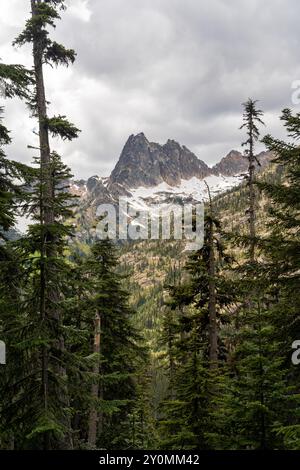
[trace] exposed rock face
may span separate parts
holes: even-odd
[[[235,150],[230,151],[221,161],[211,168],[198,158],[186,147],[173,140],[168,140],[166,144],[162,145],[148,141],[144,133],[136,135],[131,135],[125,145],[118,162],[108,179],[97,176],[92,176],[86,181],[74,181],[71,185],[71,192],[80,197],[82,207],[86,210],[104,203],[117,203],[120,196],[131,196],[138,187],[151,188],[155,191],[155,187],[164,182],[175,189],[185,185],[184,181],[196,178],[200,179],[198,187],[203,179],[214,175],[228,178],[248,172],[248,160],[239,152]],[[263,169],[273,156],[270,152],[261,152],[257,157]],[[223,182],[222,187],[228,185]]]
[[[113,201],[113,198],[111,193],[107,188],[105,182],[106,184],[106,179],[104,178],[99,178],[98,176],[94,176],[90,178],[89,178],[86,185],[87,189],[87,191],[91,196],[93,200],[100,201],[103,203],[109,203]]]
[[[242,153],[235,150],[232,150],[218,163],[211,169],[216,175],[231,176],[247,172],[249,164],[247,159]],[[259,153],[257,156],[258,161],[260,162],[261,168],[264,168],[270,161],[273,156],[271,152],[267,151]]]
[[[215,165],[212,169],[216,175],[221,174],[225,176],[232,176],[247,171],[248,163],[247,159],[239,152],[235,150],[231,150],[226,156],[222,158],[220,162]]]
[[[167,172],[163,173],[164,179],[168,183],[166,174],[168,171],[168,166],[171,167],[173,161],[174,171],[177,177],[177,181],[176,184],[178,184],[178,179],[183,179],[188,180],[195,176],[202,179],[211,174],[211,169],[204,162],[200,160],[185,146],[181,146],[173,140],[169,140],[163,147],[164,151],[168,156],[168,160],[169,164],[162,168]],[[171,183],[168,184],[172,185]]]
[[[179,185],[182,179],[189,179],[195,176],[201,179],[211,174],[211,169],[184,146],[180,146],[177,142],[170,140],[164,145],[160,145],[156,143],[149,142],[143,133],[130,136],[122,152],[118,162],[110,177],[110,185],[118,183],[129,188],[136,188],[141,186],[152,187],[164,182],[172,186]]]
[[[257,158],[260,163],[261,167],[261,169],[264,169],[271,161],[271,160],[275,158],[275,154],[273,152],[267,151],[263,151],[257,155]]]

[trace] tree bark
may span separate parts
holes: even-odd
[[[92,408],[90,412],[89,419],[88,443],[91,448],[96,446],[98,426],[99,416],[96,403],[99,397],[99,389],[100,391],[99,383],[99,379],[100,367],[100,359],[98,359],[94,366],[93,371],[94,374],[98,379],[92,384],[91,395],[93,402]],[[99,355],[101,348],[101,316],[96,312],[95,321],[94,344],[93,352]]]
[[[39,127],[40,164],[42,188],[40,198],[40,220],[41,224],[44,229],[41,236],[41,269],[40,280],[41,286],[40,309],[40,314],[43,321],[50,318],[57,323],[58,329],[61,321],[61,316],[57,308],[52,307],[58,303],[60,296],[55,286],[49,288],[49,284],[48,273],[50,268],[54,272],[54,267],[47,262],[56,256],[55,240],[47,228],[51,225],[55,223],[54,202],[54,186],[51,168],[51,151],[49,141],[49,132],[47,122],[47,105],[43,69],[43,61],[44,45],[39,35],[34,35],[33,40],[33,53],[35,80],[36,102],[36,110]],[[42,355],[42,381],[45,411],[48,409],[49,393],[49,356],[47,348],[43,346]],[[72,449],[73,445],[71,433],[67,434],[63,444],[63,449]],[[37,14],[36,6],[42,1],[38,0],[31,0],[31,13],[33,19]],[[45,433],[44,448],[47,451],[51,446],[49,433]],[[57,340],[59,349],[62,353],[64,349],[64,339],[60,334]],[[69,404],[67,393],[62,393],[61,395],[67,407]],[[65,375],[65,369],[59,366],[56,372],[61,376]],[[70,420],[66,418],[67,429],[71,429]],[[47,307],[46,296],[51,302],[51,308]]]
[[[43,50],[42,46],[38,40],[34,38],[33,43],[33,51],[34,67],[36,87],[36,98],[37,114],[39,126],[40,167],[42,180],[44,181],[45,169],[49,168],[50,160],[50,150],[48,133],[44,123],[47,115],[44,80],[43,73]],[[42,232],[41,245],[41,259],[40,282],[41,286],[40,303],[40,313],[43,323],[46,318],[46,286],[47,282],[46,277],[45,260],[47,243],[46,234]],[[49,389],[48,368],[48,364],[49,360],[46,346],[42,347],[42,381],[44,408],[47,413],[48,410]],[[45,192],[40,195],[40,216],[42,225],[50,222],[49,208],[44,202],[44,197],[49,200],[51,191],[49,184],[49,179],[48,177],[43,188]],[[49,433],[45,433],[44,438],[44,450],[50,450],[50,438]],[[36,15],[36,6],[39,2],[35,0],[31,0],[32,14],[33,19]]]
[[[45,224],[51,224],[54,220],[54,215],[51,200],[53,192],[50,170],[50,166],[51,154],[49,140],[49,134],[47,124],[47,109],[43,69],[43,45],[40,40],[35,37],[33,40],[33,48],[34,68],[36,84],[36,102],[39,125],[39,138],[41,162],[41,169],[45,179],[44,193],[44,197],[46,201],[44,205],[43,220]],[[38,0],[31,0],[32,12],[32,17],[36,17],[36,5],[41,2]]]
[[[209,235],[208,239],[209,249],[209,354],[210,368],[215,370],[218,366],[218,335],[217,326],[216,303],[216,294],[215,271],[215,261],[214,238],[213,206],[209,187],[205,180],[208,191],[210,212],[209,217]]]
[[[249,256],[252,263],[255,261],[255,239],[256,235],[255,218],[255,190],[254,183],[255,163],[254,150],[253,126],[251,121],[250,124],[250,130],[249,135],[250,139],[249,158],[249,200],[250,198],[249,205],[249,217],[250,239],[250,247]]]

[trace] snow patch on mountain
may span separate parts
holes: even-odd
[[[128,198],[130,204],[136,207],[140,205],[140,209],[146,205],[151,205],[164,203],[168,200],[173,200],[177,197],[184,201],[189,200],[195,202],[199,201],[200,202],[208,200],[208,191],[205,182],[206,182],[210,189],[211,195],[215,196],[239,185],[243,180],[243,176],[239,175],[229,177],[221,176],[211,175],[202,180],[196,177],[193,177],[188,180],[182,180],[179,186],[171,186],[164,182],[154,187],[140,187],[135,189],[131,189],[131,197]]]

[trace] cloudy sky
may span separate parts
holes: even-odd
[[[265,110],[266,131],[279,136],[283,135],[278,117],[281,109],[288,106],[300,110],[300,105],[292,105],[292,83],[300,78],[300,0],[69,0],[70,8],[63,15],[53,35],[55,39],[76,50],[78,54],[76,64],[68,69],[46,69],[46,80],[48,98],[51,103],[49,114],[65,114],[83,131],[79,139],[70,143],[52,142],[53,147],[61,153],[77,178],[86,177],[96,174],[107,175],[114,166],[129,135],[143,131],[151,141],[163,143],[169,138],[175,139],[188,147],[209,164],[213,164],[233,148],[239,148],[243,135],[238,129],[241,121],[241,103],[250,96],[260,100],[260,107]],[[30,9],[30,0],[1,0],[0,35],[0,58],[5,62],[31,65],[30,49],[14,49],[10,43],[21,30]],[[6,124],[12,130],[13,143],[8,154],[16,160],[29,162],[33,152],[25,147],[35,143],[34,130],[36,122],[29,119],[25,105],[16,100],[6,102]]]

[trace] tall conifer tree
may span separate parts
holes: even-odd
[[[244,123],[242,124],[241,129],[246,129],[247,135],[247,140],[242,145],[246,147],[245,155],[249,161],[247,180],[247,184],[249,188],[249,207],[248,211],[249,219],[249,237],[250,241],[249,252],[249,258],[251,263],[254,263],[255,259],[256,219],[256,205],[255,182],[255,171],[256,165],[260,166],[260,163],[255,155],[255,144],[258,140],[260,134],[258,126],[264,124],[262,120],[263,112],[257,108],[257,101],[248,98],[248,101],[243,104],[244,110],[243,119]]]
[[[15,398],[6,409],[6,419],[15,422],[22,419],[24,430],[21,434],[19,445],[46,449],[57,448],[72,448],[66,373],[63,319],[66,272],[63,255],[67,237],[71,234],[69,227],[64,224],[65,218],[70,216],[70,206],[66,183],[70,176],[68,169],[62,164],[58,155],[50,149],[50,135],[70,140],[78,136],[78,129],[63,116],[48,117],[46,94],[44,82],[44,65],[48,63],[68,65],[74,61],[75,53],[49,38],[48,27],[55,27],[55,21],[60,18],[59,11],[65,8],[65,1],[51,0],[31,0],[31,17],[26,23],[24,30],[13,43],[19,46],[28,43],[32,45],[33,57],[33,86],[29,103],[34,117],[38,120],[39,130],[38,134],[40,156],[37,160],[39,169],[33,173],[30,185],[31,198],[28,207],[36,223],[31,226],[26,238],[20,244],[20,254],[26,274],[24,278],[28,284],[24,285],[21,299],[22,305],[22,326],[18,338],[18,348],[23,350],[23,385],[19,389],[20,379],[15,376],[9,385],[10,389],[15,386]],[[30,412],[32,416],[31,422],[26,418]],[[13,417],[10,408],[16,411]],[[15,410],[16,402],[19,406],[18,411]],[[33,395],[29,398],[29,389]]]

